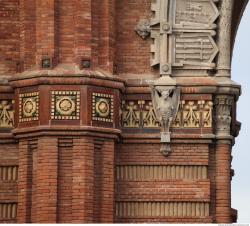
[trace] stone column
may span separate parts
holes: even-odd
[[[230,176],[231,162],[231,134],[231,120],[232,122],[231,113],[233,101],[233,97],[225,95],[218,95],[215,100],[216,108],[216,135],[217,139],[216,144],[216,223],[231,223],[231,180]]]
[[[218,25],[218,39],[217,44],[218,42],[219,53],[217,67],[218,71],[216,76],[223,77],[230,77],[231,73],[231,28],[232,16],[232,12],[234,1],[235,0],[220,0],[220,15]]]

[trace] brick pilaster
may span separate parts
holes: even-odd
[[[91,0],[75,0],[75,51],[75,55],[77,62],[82,57],[87,58],[85,59],[90,59],[92,54],[92,46],[91,48],[92,42],[92,24],[91,7],[92,3]]]
[[[37,214],[36,219],[34,219],[35,223],[57,223],[57,190],[58,182],[57,184],[58,172],[58,149],[57,138],[51,137],[41,137],[38,141],[37,164],[36,168],[37,168],[36,176],[37,178],[36,183],[37,181],[36,188],[36,201],[35,205]]]
[[[84,137],[82,138],[74,139],[73,144],[72,170],[72,223],[89,223],[93,222],[93,201],[94,179],[94,148],[93,139],[88,137]]]
[[[30,223],[31,221],[31,196],[32,190],[31,192],[32,186],[31,175],[32,171],[31,166],[31,159],[29,155],[28,142],[27,140],[20,140],[19,143],[19,165],[18,176],[18,204],[17,219],[18,223]]]
[[[43,56],[47,56],[53,58],[54,60],[57,59],[57,52],[58,50],[56,41],[57,35],[57,25],[56,23],[57,19],[56,15],[57,9],[56,10],[57,5],[56,0],[36,0],[36,38],[37,60],[36,58],[37,65],[41,65],[41,59]]]
[[[20,70],[25,70],[35,65],[36,64],[35,60],[36,48],[36,2],[33,0],[20,0],[20,31]]]
[[[104,0],[102,1],[101,2],[101,8],[100,12],[102,16],[101,16],[99,28],[100,33],[99,38],[100,36],[99,47],[99,63],[103,68],[104,69],[110,71],[111,73],[113,72],[114,56],[115,33],[115,1],[113,0]]]
[[[115,181],[114,174],[114,141],[107,141],[109,140],[105,141],[101,150],[103,156],[102,167],[102,181],[102,185],[101,190],[102,190],[101,194],[102,194],[99,209],[100,207],[100,222],[105,223],[113,223],[114,217],[115,208],[114,207],[114,179]]]
[[[216,148],[216,223],[231,223],[231,182],[230,178],[231,158],[231,145],[226,143],[224,143],[217,141],[220,143],[217,143]]]

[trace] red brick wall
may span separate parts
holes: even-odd
[[[138,1],[130,0],[121,0],[116,2],[116,50],[115,54],[116,58],[116,68],[115,72],[119,74],[126,73],[135,74],[152,73],[153,71],[150,65],[150,39],[144,40],[139,36],[135,33],[134,29],[140,19],[146,19],[150,17],[151,0],[136,0]]]
[[[74,1],[61,0],[57,2],[58,12],[57,11],[58,18],[58,40],[58,44],[60,53],[59,56],[59,62],[64,63],[69,63],[73,61],[74,63],[74,49],[75,45],[74,40],[74,6]]]
[[[20,0],[20,13],[19,11],[20,17],[20,61],[19,70],[22,71],[28,69],[29,69],[33,66],[36,65],[36,2],[32,0]]]
[[[1,23],[0,28],[0,75],[3,74],[3,75],[15,73],[16,71],[16,66],[19,60],[19,44],[20,46],[19,39],[19,30],[20,26],[19,21],[19,1],[17,0],[1,0],[0,5],[0,19]]]
[[[210,181],[208,177],[208,167],[209,152],[207,144],[176,144],[172,145],[172,152],[170,156],[166,158],[159,151],[161,146],[157,144],[123,144],[118,145],[116,161],[117,166],[116,171],[116,221],[119,222],[162,222],[199,222],[202,218],[204,222],[211,222],[209,211],[210,193]],[[188,213],[191,208],[198,208],[200,212],[195,211]],[[130,202],[135,202],[134,206]]]
[[[59,139],[58,143],[59,147],[58,152],[58,186],[58,202],[57,206],[58,206],[57,212],[58,210],[57,222],[60,223],[64,223],[71,222],[72,218],[71,219],[72,213],[72,184],[73,180],[72,173],[72,161],[73,139],[69,138],[68,139],[64,138],[66,139]]]
[[[231,177],[230,173],[231,165],[231,148],[230,144],[220,143],[219,142],[216,146],[216,221],[219,222],[229,223],[232,221],[231,216]]]
[[[17,186],[18,176],[18,149],[16,144],[12,144],[11,143],[7,144],[0,144],[0,214],[0,223],[15,223],[16,221],[17,208],[18,196],[18,190]]]

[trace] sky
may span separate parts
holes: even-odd
[[[242,94],[239,100],[238,105],[237,114],[237,118],[242,124],[242,128],[239,135],[236,139],[236,143],[233,149],[233,160],[232,167],[235,171],[235,175],[232,181],[232,207],[238,210],[238,223],[250,223],[250,72],[250,7],[250,3],[249,3],[243,16],[238,32],[234,48],[232,66],[232,80],[242,85]]]

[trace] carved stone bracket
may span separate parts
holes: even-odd
[[[160,123],[161,127],[161,143],[162,143],[160,151],[164,156],[168,156],[171,152],[170,141],[171,131],[170,133],[170,128],[175,120],[178,111],[180,100],[180,89],[176,85],[176,81],[168,76],[164,76],[150,83],[151,90],[152,96],[152,100],[157,119]]]
[[[215,100],[216,110],[216,134],[220,136],[226,136],[230,135],[231,131],[231,123],[232,119],[231,115],[233,102],[234,101],[233,97],[224,95],[219,95],[221,96],[217,96]]]

